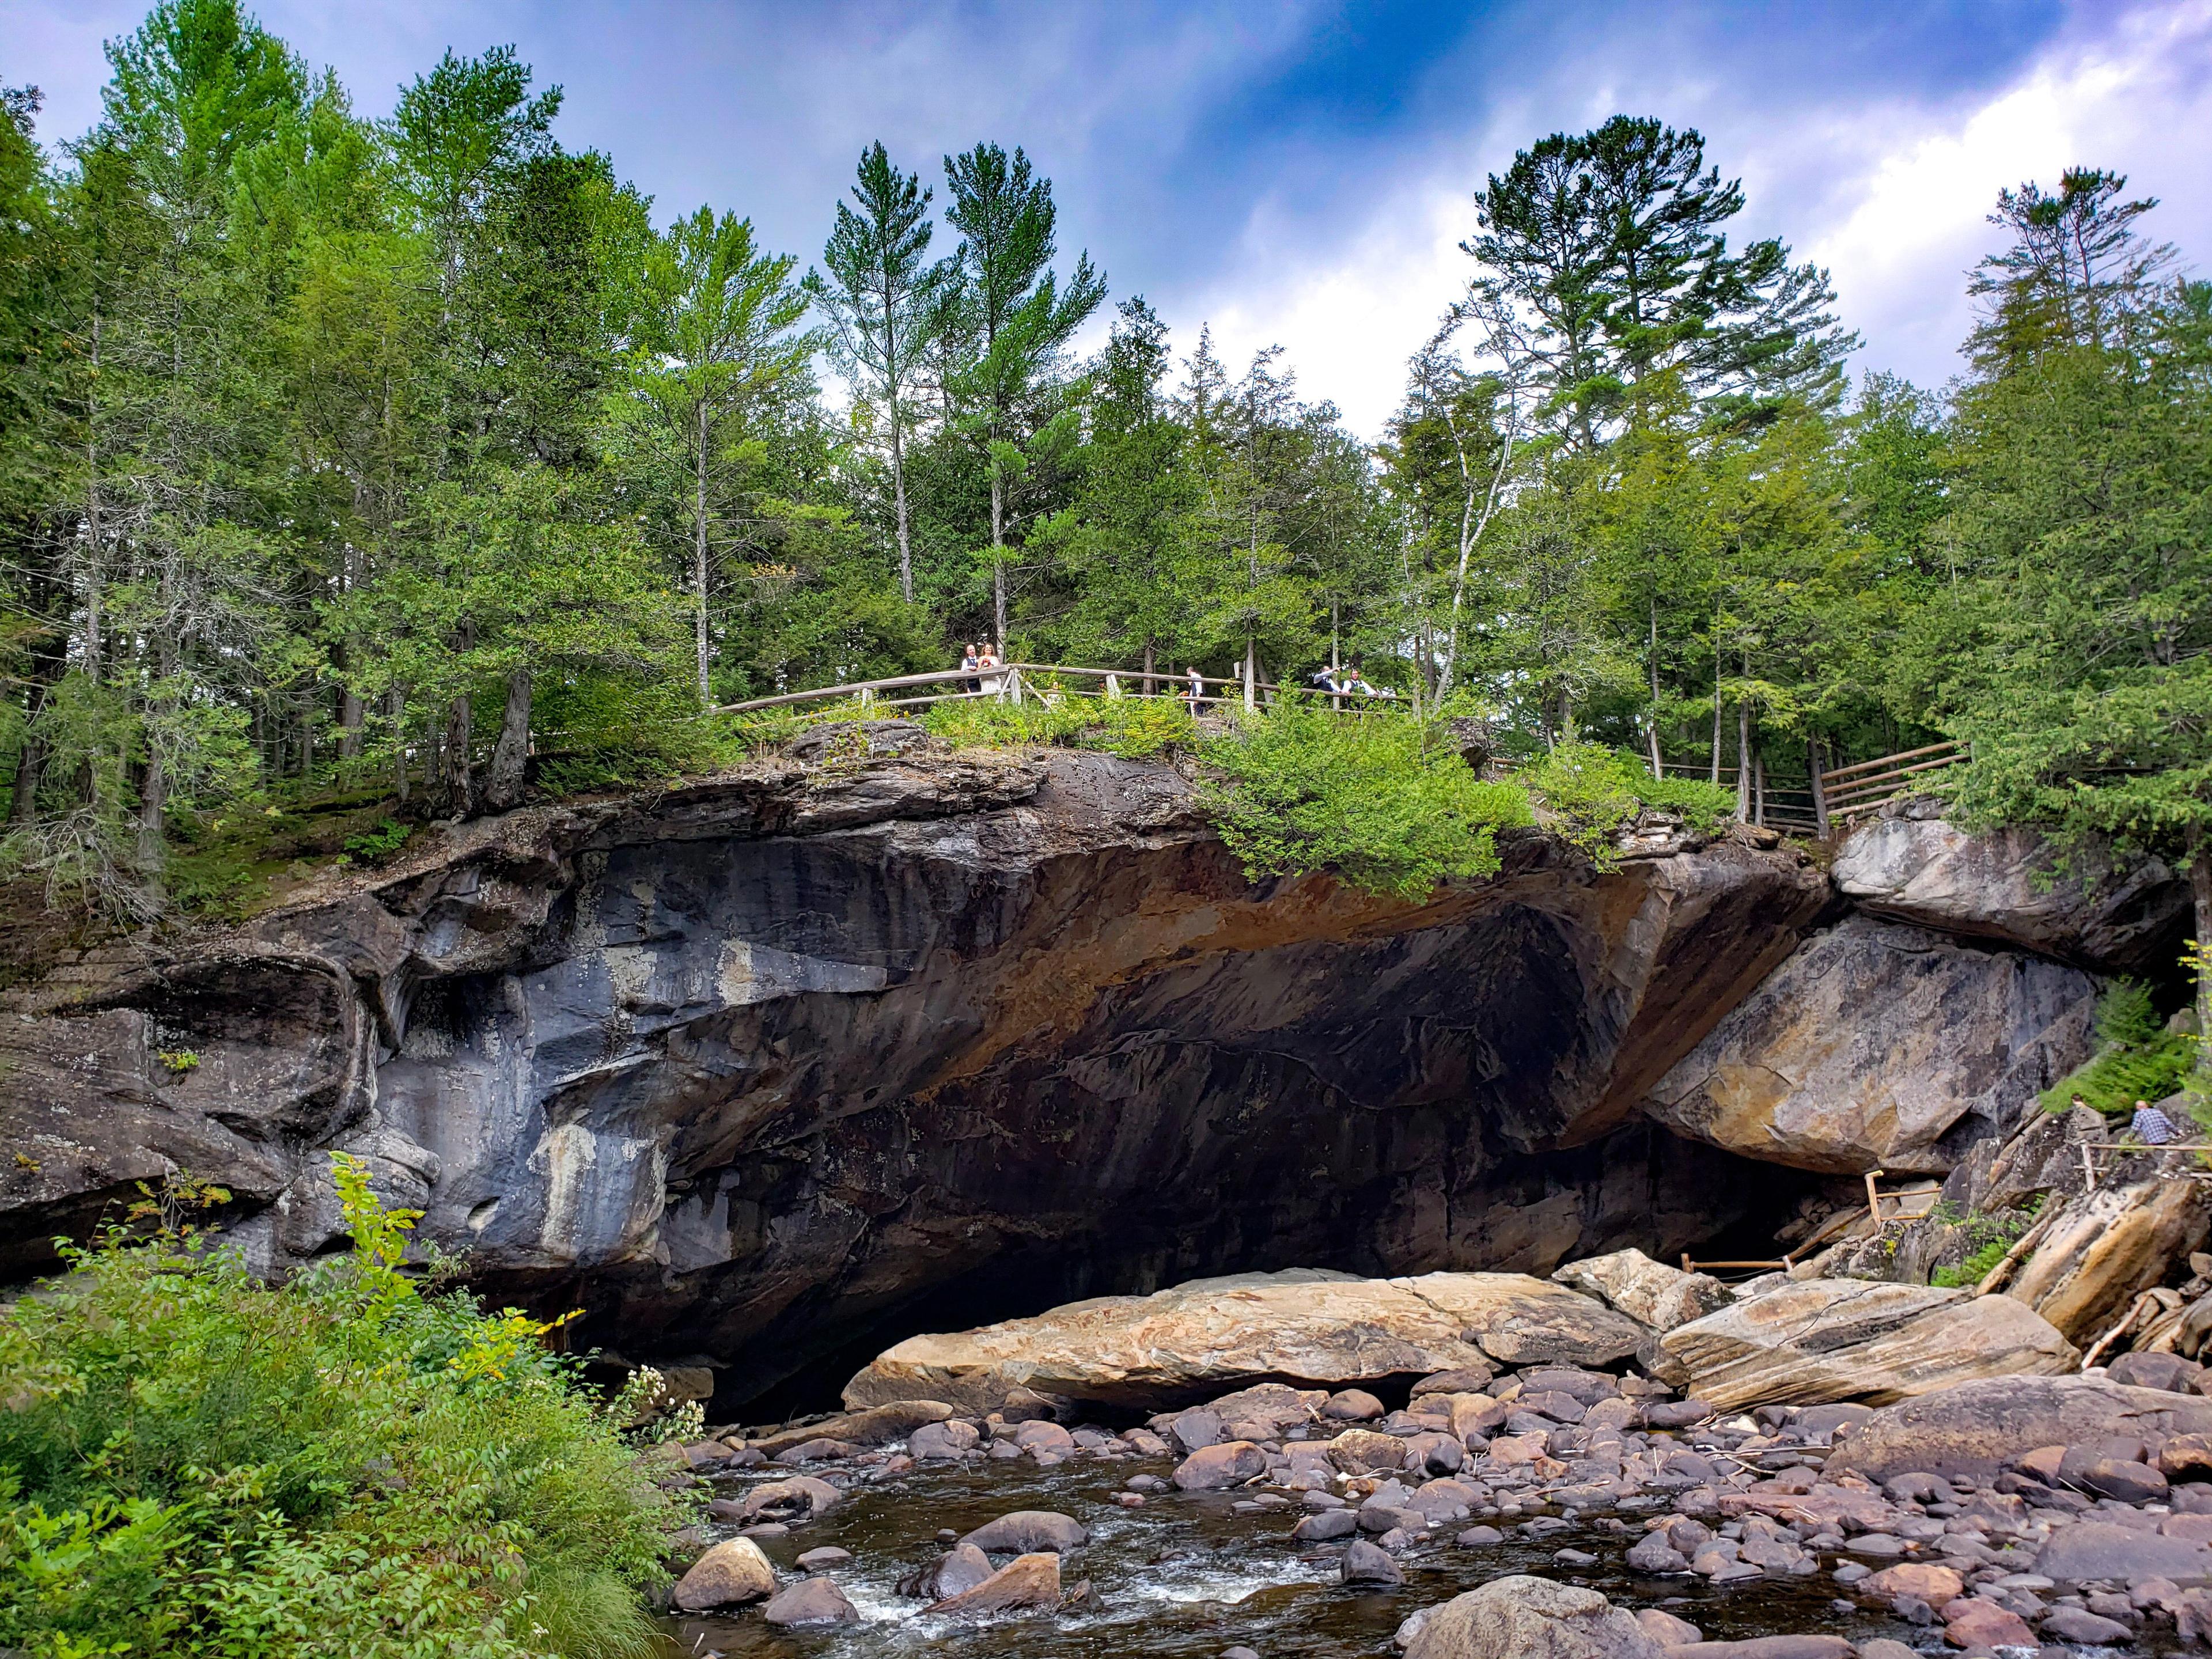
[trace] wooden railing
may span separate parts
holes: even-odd
[[[1885,802],[1909,791],[1912,784],[1924,775],[1963,763],[1971,757],[1965,745],[1954,740],[1946,741],[1824,772],[1820,776],[1820,810],[1825,818],[1845,824],[1855,817],[1878,810]]]
[[[1188,696],[1191,675],[1055,665],[1012,663],[988,669],[953,669],[844,684],[750,700],[707,709],[708,714],[737,714],[822,702],[858,699],[865,708],[890,709],[921,707],[965,700],[994,700],[1016,702],[1064,695],[1181,698]],[[1261,681],[1200,676],[1203,701],[1214,703],[1241,700],[1249,708],[1260,698],[1286,695],[1329,698],[1341,705],[1368,708],[1404,708],[1408,705],[1393,697],[1368,697]],[[1092,680],[1097,687],[1039,684],[1059,677]],[[962,689],[939,691],[926,689],[957,684]]]

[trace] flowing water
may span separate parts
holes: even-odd
[[[857,1626],[784,1632],[765,1624],[757,1607],[715,1617],[670,1617],[668,1656],[721,1654],[727,1659],[846,1659],[927,1653],[955,1659],[1101,1659],[1124,1654],[1206,1659],[1240,1644],[1270,1659],[1336,1659],[1392,1653],[1392,1633],[1409,1614],[1509,1573],[1530,1572],[1600,1589],[1624,1607],[1661,1606],[1700,1626],[1708,1640],[1816,1631],[1860,1639],[1884,1634],[1941,1650],[1941,1633],[1913,1629],[1879,1607],[1838,1605],[1839,1589],[1826,1574],[1714,1588],[1698,1578],[1638,1577],[1620,1559],[1644,1530],[1632,1514],[1620,1532],[1589,1521],[1532,1540],[1510,1529],[1504,1545],[1461,1548],[1449,1540],[1468,1521],[1439,1530],[1440,1541],[1399,1557],[1407,1583],[1395,1589],[1358,1594],[1340,1586],[1334,1560],[1312,1559],[1288,1535],[1302,1508],[1236,1514],[1230,1494],[1150,1493],[1143,1509],[1122,1510],[1111,1498],[1133,1473],[1169,1474],[1173,1461],[1073,1462],[1044,1469],[1026,1460],[921,1467],[877,1486],[856,1484],[842,1506],[786,1536],[757,1540],[781,1572],[794,1576],[797,1554],[828,1544],[850,1550],[854,1560],[829,1571],[862,1615]],[[1090,1543],[1063,1563],[1063,1589],[1089,1579],[1092,1595],[1075,1610],[964,1624],[923,1615],[921,1603],[896,1593],[898,1579],[942,1554],[939,1528],[965,1532],[1018,1509],[1068,1513],[1091,1530]],[[792,1474],[780,1468],[720,1478],[717,1495],[737,1496],[750,1484]],[[1554,1565],[1553,1553],[1568,1547],[1597,1556],[1597,1565],[1576,1571]]]

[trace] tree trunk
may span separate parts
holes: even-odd
[[[914,598],[908,507],[905,489],[902,427],[894,397],[891,416],[891,453],[901,594],[903,601],[911,605]]]
[[[1812,796],[1816,836],[1825,841],[1828,834],[1829,822],[1822,777],[1821,755],[1818,738],[1808,737],[1807,753],[1810,792]]]
[[[149,748],[143,775],[136,836],[136,860],[142,872],[150,878],[157,876],[163,860],[163,817],[167,792],[166,772],[158,750]]]
[[[389,693],[388,707],[393,727],[396,799],[403,805],[410,799],[410,778],[404,726],[404,696],[396,684]]]
[[[1254,710],[1256,705],[1256,668],[1255,645],[1249,633],[1242,672],[1243,684],[1243,705],[1248,713]]]
[[[515,669],[507,677],[502,724],[491,760],[483,797],[486,808],[495,811],[507,811],[520,803],[524,791],[529,749],[532,687],[532,672],[526,666]]]
[[[365,718],[365,705],[356,693],[349,686],[341,688],[337,714],[340,731],[339,755],[342,761],[357,760],[361,755],[362,733]]]
[[[708,435],[706,406],[704,400],[700,404],[696,475],[694,576],[696,608],[695,628],[698,697],[702,708],[710,707],[708,596],[708,542],[707,512],[707,464]]]
[[[1144,695],[1150,696],[1155,691],[1155,643],[1148,639],[1145,646],[1143,658],[1143,681]]]
[[[472,711],[471,697],[462,694],[448,703],[442,747],[444,807],[452,817],[467,817],[474,809],[471,749],[472,739]]]
[[[1655,592],[1650,600],[1649,648],[1649,665],[1651,704],[1649,744],[1652,773],[1655,779],[1664,777],[1659,732],[1660,703],[1656,602]]]
[[[1748,822],[1751,805],[1751,770],[1749,762],[1750,727],[1750,711],[1747,699],[1740,697],[1738,701],[1737,796],[1736,817],[1740,822]]]
[[[2191,824],[2189,832],[2190,872],[2194,904],[2197,947],[2200,956],[2212,954],[2212,837],[2201,824]],[[2212,1036],[2212,967],[2201,968],[2197,976],[2196,1006],[2200,1036]],[[2212,1048],[2200,1043],[2198,1052],[2200,1070],[2212,1073]]]
[[[1330,681],[1333,687],[1340,683],[1340,665],[1339,602],[1333,597],[1331,605]],[[1331,697],[1331,709],[1341,711],[1342,697],[1333,690]]]
[[[1753,822],[1761,828],[1766,823],[1765,812],[1766,779],[1762,746],[1756,755],[1754,768],[1755,776],[1755,792],[1753,811]]]
[[[1010,653],[1007,641],[1007,617],[1003,532],[1003,483],[994,459],[991,482],[991,504],[995,645],[1003,662]]]
[[[1723,726],[1722,667],[1717,641],[1716,640],[1716,669],[1713,697],[1713,719],[1711,736],[1710,782],[1716,787],[1720,783],[1720,763]]]

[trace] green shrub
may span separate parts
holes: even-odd
[[[1425,750],[1423,728],[1411,719],[1349,719],[1286,698],[1263,714],[1239,720],[1228,735],[1203,744],[1200,800],[1224,841],[1254,878],[1332,869],[1353,886],[1413,900],[1423,900],[1446,878],[1479,878],[1496,872],[1495,830],[1532,822],[1527,793],[1516,785],[1481,781],[1455,752]]]
[[[1971,1252],[1957,1265],[1938,1267],[1930,1276],[1931,1285],[1945,1288],[1970,1287],[1979,1283],[2027,1231],[2042,1212],[2043,1199],[2039,1197],[2024,1207],[1989,1215],[1972,1214],[1957,1224],[1964,1233]],[[1939,1204],[1938,1218],[1943,1207]]]
[[[957,747],[1000,747],[1054,744],[1106,750],[1131,758],[1155,758],[1173,750],[1196,747],[1197,729],[1187,706],[1174,699],[1066,696],[1049,704],[1025,699],[1018,704],[985,698],[934,705],[922,719],[931,733]]]
[[[549,1327],[513,1310],[490,1315],[459,1291],[425,1292],[400,1265],[412,1214],[379,1205],[359,1167],[341,1160],[337,1174],[356,1249],[279,1287],[255,1280],[235,1254],[170,1216],[143,1243],[112,1228],[95,1247],[67,1251],[73,1272],[0,1310],[0,1644],[45,1659],[453,1659],[642,1656],[654,1650],[637,1589],[659,1571],[666,1534],[685,1517],[643,1473],[617,1425],[540,1340]],[[185,1203],[223,1202],[220,1191],[185,1188]]]
[[[386,862],[403,848],[412,834],[412,826],[386,817],[372,830],[349,836],[342,843],[345,856],[356,864],[374,866]]]
[[[2182,1090],[2195,1060],[2195,1041],[2185,1034],[2161,1032],[2153,1040],[2138,1046],[2110,1046],[2104,1048],[2087,1064],[2065,1078],[2040,1097],[2045,1109],[2053,1113],[2066,1111],[2076,1093],[2092,1108],[2109,1116],[2129,1114],[2138,1099],[2154,1103]]]
[[[2159,1017],[2148,987],[2130,978],[2117,978],[2107,985],[2099,998],[2094,1016],[2095,1031],[2102,1044],[2128,1047],[2154,1046],[2165,1034],[2164,1022]]]
[[[1613,861],[1614,837],[1646,808],[1679,812],[1688,825],[1705,834],[1715,833],[1735,816],[1735,792],[1687,778],[1655,779],[1639,758],[1596,744],[1564,741],[1522,769],[1520,778],[1559,819],[1563,834],[1602,866]]]

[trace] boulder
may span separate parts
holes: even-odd
[[[1087,1541],[1087,1530],[1070,1516],[1053,1511],[1023,1510],[1010,1513],[971,1531],[958,1540],[960,1544],[994,1553],[1069,1553]]]
[[[995,1571],[985,1553],[969,1542],[957,1543],[928,1571],[920,1588],[926,1599],[935,1601],[949,1600],[988,1581]]]
[[[775,1595],[778,1583],[775,1569],[753,1540],[741,1537],[724,1540],[711,1547],[683,1576],[672,1594],[672,1605],[681,1612],[694,1613],[756,1601]]]
[[[1565,1265],[1552,1274],[1553,1279],[1601,1298],[1618,1311],[1655,1330],[1666,1331],[1730,1305],[1732,1298],[1726,1286],[1709,1274],[1686,1273],[1652,1260],[1639,1250],[1631,1249]]]
[[[1403,1583],[1403,1573],[1391,1556],[1377,1545],[1358,1540],[1347,1546],[1340,1564],[1340,1578],[1346,1585],[1367,1586],[1388,1586]]]
[[[1332,1386],[1499,1363],[1609,1364],[1632,1355],[1649,1339],[1644,1328],[1591,1297],[1523,1273],[1439,1273],[1404,1279],[1367,1279],[1322,1270],[1297,1269],[1190,1281],[1146,1297],[1107,1297],[1067,1304],[1036,1316],[958,1333],[915,1336],[885,1352],[847,1384],[846,1402],[858,1407],[890,1398],[948,1400],[965,1413],[990,1411],[1015,1388],[1124,1408],[1170,1407],[1224,1385],[1285,1378]]]
[[[2084,1519],[2059,1528],[2037,1554],[2035,1571],[2063,1585],[2098,1580],[2131,1581],[2160,1577],[2179,1585],[2212,1584],[2212,1547],[2196,1540],[2146,1532],[2136,1528]]]
[[[2126,1312],[2140,1291],[2166,1281],[2172,1265],[2203,1246],[2208,1234],[2208,1204],[2203,1186],[2197,1182],[2154,1179],[2126,1186],[2106,1186],[2073,1198],[2051,1223],[2039,1244],[2004,1292],[2032,1307],[2070,1340],[2087,1346]]]
[[[2108,974],[2169,966],[2189,926],[2192,902],[2187,882],[2156,859],[2116,860],[2097,842],[2064,857],[2032,830],[2013,829],[1969,834],[1939,818],[1898,814],[1866,822],[1843,841],[1831,871],[1839,890],[1869,912],[1952,933],[2000,939]]]
[[[1931,1563],[1907,1562],[1875,1572],[1863,1582],[1862,1588],[1866,1593],[1893,1600],[1907,1597],[1917,1600],[1939,1611],[1966,1591],[1964,1582],[1958,1572],[1951,1568]]]
[[[956,1419],[925,1425],[915,1430],[908,1438],[908,1452],[917,1459],[941,1460],[959,1458],[975,1448],[981,1437],[973,1424]]]
[[[1971,1381],[1878,1410],[1863,1422],[1838,1431],[1827,1468],[1832,1473],[1852,1472],[1881,1482],[1911,1472],[1987,1482],[2033,1451],[2117,1437],[2145,1440],[2212,1432],[2212,1399],[2122,1386],[2095,1376],[2023,1376]]]
[[[1977,1378],[2069,1371],[2079,1363],[2079,1353],[2056,1330],[2023,1304],[2002,1296],[1974,1297],[1970,1291],[1851,1279],[1790,1281],[1661,1335],[1660,1348],[1690,1393],[1723,1412],[1759,1404],[1823,1404],[1854,1399],[1879,1406]]]
[[[782,1589],[768,1602],[761,1615],[767,1623],[780,1626],[818,1626],[858,1622],[859,1613],[843,1591],[830,1578],[811,1577]]]
[[[1333,1420],[1355,1422],[1370,1421],[1385,1415],[1385,1408],[1380,1400],[1365,1389],[1348,1389],[1339,1390],[1328,1395],[1321,1408],[1321,1415]]]
[[[1411,1395],[1417,1398],[1433,1393],[1455,1394],[1480,1392],[1488,1387],[1495,1374],[1489,1364],[1478,1363],[1457,1367],[1428,1376],[1412,1386]]]
[[[1392,1436],[1364,1428],[1344,1431],[1328,1443],[1328,1457],[1340,1471],[1357,1475],[1402,1469],[1407,1457],[1407,1442]]]
[[[925,1400],[902,1400],[847,1413],[746,1443],[772,1460],[812,1440],[827,1440],[861,1447],[875,1447],[908,1437],[922,1425],[943,1422],[955,1415],[951,1407],[941,1401]]]
[[[747,1492],[740,1504],[738,1518],[749,1522],[767,1515],[781,1518],[814,1519],[825,1514],[842,1502],[844,1494],[834,1485],[814,1477],[802,1475],[758,1486]]]
[[[1265,1474],[1268,1466],[1266,1454],[1250,1442],[1233,1441],[1204,1447],[1190,1455],[1172,1472],[1171,1481],[1181,1491],[1214,1491],[1238,1486]]]
[[[1498,1578],[1430,1610],[1406,1649],[1405,1659],[1661,1659],[1662,1649],[1632,1614],[1614,1606],[1595,1591],[1534,1577],[1517,1575]]]
[[[2121,1355],[2106,1366],[2108,1379],[2119,1384],[2180,1393],[2199,1391],[2193,1387],[2205,1374],[2205,1367],[2172,1353],[2135,1352]]]
[[[1255,1425],[1269,1430],[1270,1437],[1278,1437],[1285,1429],[1315,1422],[1329,1396],[1324,1389],[1301,1390],[1279,1383],[1263,1383],[1231,1393],[1208,1402],[1208,1407],[1223,1422]]]
[[[1753,1158],[1826,1173],[1947,1174],[1957,1160],[1961,1122],[1971,1116],[2008,1125],[2051,1084],[2090,1056],[2096,981],[2079,969],[2015,952],[1984,950],[1872,917],[1853,916],[1808,939],[1650,1090],[1644,1111],[1674,1131]]]
[[[1057,1608],[1061,1596],[1060,1557],[1055,1553],[1042,1552],[1019,1555],[975,1587],[929,1605],[927,1613],[947,1617],[971,1617],[1018,1610]]]
[[[1944,1609],[1947,1640],[1959,1648],[1981,1650],[2034,1648],[2038,1644],[2033,1629],[2015,1613],[1996,1602],[1978,1597],[1962,1597]]]

